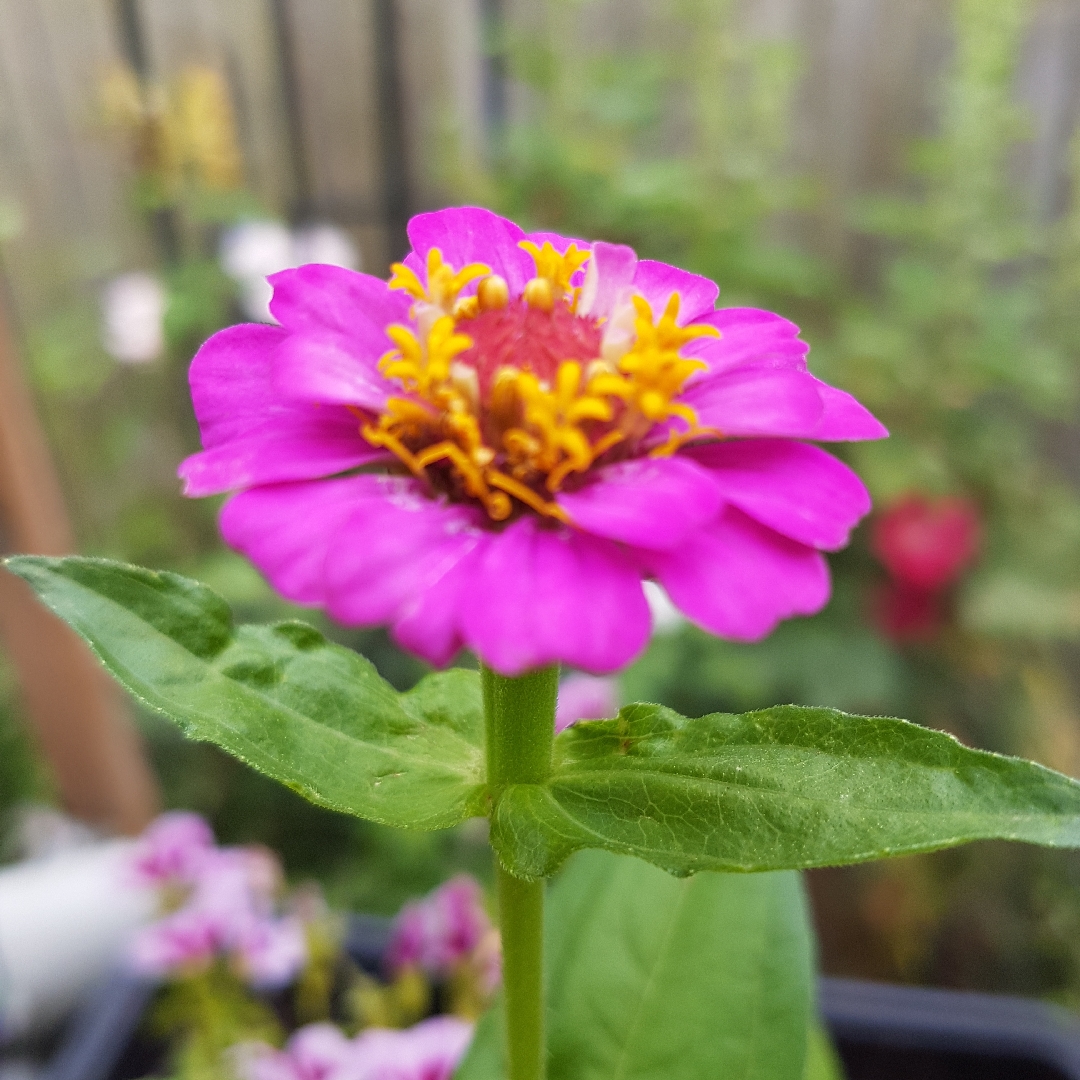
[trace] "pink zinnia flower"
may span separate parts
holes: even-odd
[[[705,278],[636,256],[629,247],[531,233],[484,209],[463,208],[418,215],[408,226],[413,249],[388,281],[317,264],[273,275],[271,310],[280,326],[237,325],[205,343],[191,366],[192,395],[205,449],[180,466],[189,496],[236,491],[220,518],[226,541],[252,559],[284,596],[354,625],[389,624],[398,643],[440,666],[466,646],[506,676],[559,661],[598,674],[621,668],[646,644],[651,624],[641,580],[656,579],[686,616],[717,635],[742,640],[761,639],[781,619],[820,610],[830,594],[824,551],[839,548],[871,504],[863,485],[845,465],[806,442],[880,438],[886,431],[859,403],[809,374],[797,327],[774,313],[746,308],[713,309],[719,289]]]
[[[482,889],[473,878],[463,874],[449,880],[422,899],[405,905],[395,920],[386,952],[386,966],[392,973],[411,966],[417,966],[436,976],[449,974],[453,967],[470,956],[493,927],[484,904]]]

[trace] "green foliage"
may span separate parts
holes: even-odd
[[[812,949],[806,910],[798,878],[790,874],[741,875],[705,874],[681,882],[637,860],[597,851],[577,854],[551,890],[547,913],[550,1074],[553,1080],[660,1080],[695,1080],[702,1076],[802,1077],[812,998]],[[456,1075],[459,1080],[500,1080],[500,1020],[494,1010],[481,1023],[471,1051]]]
[[[232,1080],[236,1073],[227,1053],[238,1044],[249,1041],[264,1041],[278,1045],[284,1040],[280,1024],[268,1005],[252,996],[234,974],[222,964],[215,964],[204,972],[175,980],[164,989],[152,1008],[150,1024],[155,1033],[166,1036],[170,1043],[170,1064],[175,1080]]]
[[[689,720],[661,706],[639,704],[623,708],[617,718],[575,726],[557,738],[553,773],[546,785],[517,785],[506,790],[493,811],[492,842],[505,866],[524,876],[548,876],[574,849],[597,846],[640,857],[679,875],[702,870],[764,871],[859,862],[903,853],[947,847],[977,839],[1006,838],[1053,846],[1080,847],[1080,783],[1034,764],[965,748],[950,736],[894,719],[856,717],[833,710],[783,706],[739,716],[716,714]]]
[[[409,692],[397,693],[366,660],[299,622],[234,628],[228,606],[207,587],[179,576],[95,559],[18,556],[5,565],[29,582],[49,607],[82,634],[113,674],[140,700],[179,723],[188,736],[215,744],[320,805],[385,824],[432,830],[491,813],[493,845],[506,869],[523,878],[549,877],[573,850],[596,846],[641,857],[677,875],[704,870],[760,871],[848,863],[992,838],[1018,839],[1049,846],[1080,846],[1080,783],[1030,763],[965,748],[951,737],[895,719],[855,717],[829,709],[789,706],[740,715],[714,714],[690,720],[656,704],[628,706],[614,719],[579,725],[558,736],[549,780],[486,787],[482,705],[478,675],[460,669],[427,677]]]
[[[317,631],[300,622],[234,628],[228,605],[208,589],[178,575],[148,571],[103,560],[80,558],[52,559],[24,556],[10,559],[7,567],[27,580],[49,606],[83,635],[111,672],[143,703],[177,721],[191,738],[211,741],[319,804],[382,823],[417,828],[442,828],[482,812],[482,716],[477,675],[461,670],[430,676],[409,693],[398,695],[359,654],[327,642]]]

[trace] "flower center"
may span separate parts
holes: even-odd
[[[417,329],[394,325],[387,330],[397,347],[379,360],[382,374],[401,385],[404,394],[389,399],[384,414],[360,428],[368,442],[390,450],[418,477],[456,501],[479,501],[493,521],[504,521],[523,508],[566,522],[566,514],[552,498],[566,482],[584,475],[593,465],[634,455],[655,426],[676,418],[686,425],[647,451],[654,455],[671,453],[691,438],[720,434],[699,427],[693,410],[675,400],[690,375],[706,365],[680,355],[681,346],[697,336],[717,334],[711,327],[678,327],[679,295],[674,292],[658,321],[644,298],[635,295],[606,321],[577,312],[580,291],[569,283],[589,254],[571,246],[566,253],[524,242],[538,269],[520,297],[510,297],[506,282],[480,263],[455,271],[435,248],[429,253],[426,286],[410,268],[397,263],[389,286],[410,292]],[[475,296],[459,297],[468,282],[479,279]]]

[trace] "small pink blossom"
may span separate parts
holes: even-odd
[[[136,846],[132,859],[132,872],[142,884],[153,885],[177,884],[189,885],[194,881],[202,864],[214,846],[214,836],[209,824],[198,814],[178,811],[161,814],[142,834]]]
[[[289,984],[303,967],[307,960],[307,945],[304,924],[294,916],[275,919],[254,919],[238,928],[233,943],[233,951],[247,981],[255,988],[272,989]]]
[[[456,964],[468,958],[493,927],[483,902],[483,893],[477,882],[467,875],[459,875],[443,884],[423,899],[406,905],[396,918],[386,953],[386,966],[392,973],[411,966],[420,967],[430,974],[438,976],[448,974]]]
[[[129,947],[129,961],[134,971],[140,974],[157,978],[194,969],[200,969],[209,965],[223,945],[220,922],[208,913],[190,908],[183,908],[137,931]]]
[[[437,1016],[421,1022],[406,1030],[368,1029],[350,1041],[330,1024],[315,1024],[302,1028],[292,1036],[284,1050],[276,1050],[264,1044],[242,1044],[232,1054],[239,1080],[449,1080],[471,1042],[473,1025],[452,1016]]]
[[[294,1033],[283,1050],[277,1050],[264,1043],[246,1043],[234,1048],[233,1057],[237,1074],[244,1080],[344,1080],[352,1075],[348,1068],[355,1051],[355,1044],[331,1023],[317,1023],[305,1026]]]
[[[614,717],[620,708],[617,679],[574,673],[560,681],[554,729],[558,733],[580,720],[597,719]]]
[[[145,833],[135,854],[133,872],[142,880],[159,885],[169,906],[176,902],[175,892],[180,888],[180,906],[140,931],[133,940],[129,956],[132,967],[140,973],[160,978],[183,974],[222,958],[235,965],[252,986],[267,989],[289,984],[308,960],[304,923],[295,916],[278,917],[275,912],[275,897],[282,882],[280,866],[271,852],[259,847],[215,847],[209,826],[195,814],[166,814]]]
[[[472,1040],[473,1025],[456,1017],[435,1016],[404,1030],[373,1029],[363,1032],[357,1037],[347,1080],[450,1080]]]

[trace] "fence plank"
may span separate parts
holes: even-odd
[[[350,225],[361,247],[365,268],[374,273],[383,273],[391,257],[385,225],[379,98],[376,73],[376,26],[373,0],[323,0],[317,5],[298,0],[283,4],[293,54],[288,58],[295,83],[296,102],[303,134],[301,147],[310,183],[308,215]]]

